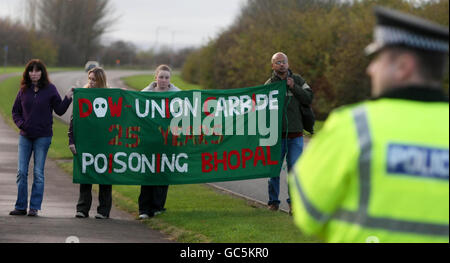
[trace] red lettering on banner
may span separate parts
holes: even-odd
[[[113,155],[111,154],[109,154],[109,158],[108,169],[108,173],[112,173],[112,163]]]
[[[110,143],[108,144],[112,145],[116,145],[121,146],[122,144],[122,142],[120,140],[122,136],[122,126],[118,124],[114,124],[116,125],[111,125],[109,128],[109,132],[111,132],[115,129],[119,130],[118,131],[118,134],[108,142]]]
[[[215,129],[211,135],[205,135],[201,126],[199,129],[199,135],[193,135],[192,132],[193,131],[191,126],[183,132],[181,127],[169,127],[165,129],[159,125],[158,129],[161,134],[163,138],[164,145],[169,145],[177,147],[181,146],[194,145],[194,146],[204,144],[206,145],[210,143],[213,144],[221,144],[224,139],[224,134],[216,134]],[[133,138],[139,141],[138,137],[131,134],[129,135],[129,131],[134,131],[134,127],[128,127],[127,130],[127,138]],[[208,134],[209,129],[207,126],[203,126]],[[171,137],[169,140],[169,135]]]
[[[127,127],[126,132],[126,138],[127,140],[132,139],[134,140],[134,143],[125,143],[125,147],[131,148],[135,148],[139,146],[140,140],[139,135],[138,135],[141,130],[140,126],[134,126],[130,127]],[[123,131],[121,125],[119,124],[114,124],[109,127],[109,132],[113,132],[113,130],[117,130],[118,131],[117,135],[113,138],[109,140],[109,144],[111,145],[122,146],[123,144],[121,140]]]
[[[195,137],[192,135],[185,135],[185,138],[184,145],[187,145],[188,141],[191,140],[192,140],[194,145],[195,145]]]
[[[166,117],[166,118],[170,118],[170,111],[169,100],[167,97],[165,100]]]
[[[219,137],[218,140],[212,140],[211,143],[214,144],[219,144],[223,141],[224,135],[222,134],[218,135],[220,134],[215,134],[215,132],[213,132],[213,136],[215,136]]]
[[[242,158],[243,168],[246,168],[246,161],[251,160],[253,156],[253,151],[249,149],[242,149]],[[246,153],[250,153],[250,155],[246,156]]]
[[[172,146],[183,146],[183,143],[179,141],[178,140],[178,139],[182,133],[182,128],[180,127],[171,127],[170,129],[172,136]]]
[[[211,162],[213,158],[211,154],[209,153],[202,153],[202,172],[211,172],[213,168],[213,164],[212,166]],[[207,166],[209,168],[204,168]],[[205,158],[208,157],[207,159]]]
[[[279,161],[278,163],[278,160],[273,161],[272,159],[271,161],[271,148],[270,146],[266,146],[267,155],[268,163],[267,161],[268,165],[278,165]]]
[[[263,166],[270,165],[277,165],[279,164],[278,160],[275,161],[270,159],[270,147],[263,148],[259,146],[260,147],[256,147],[255,151],[245,148],[240,151],[236,150],[232,150],[229,152],[224,151],[222,154],[222,159],[218,158],[218,153],[216,152],[210,153],[206,152],[202,153],[202,172],[206,173],[219,170],[220,163],[222,166],[222,170],[225,171],[229,168],[231,170],[235,170],[241,168],[246,168],[247,164],[245,162],[253,160],[253,166],[257,166],[259,161],[261,161]],[[236,158],[236,163],[232,165],[232,158],[234,155]],[[266,149],[266,152],[263,150]]]
[[[254,164],[252,165],[256,166],[258,161],[262,161],[262,162],[265,167],[266,163],[265,157],[264,155],[263,148],[259,146],[259,147],[256,148],[255,153],[254,160]]]
[[[228,167],[232,170],[238,169],[240,166],[240,155],[238,151],[237,150],[234,150],[230,151],[230,152],[228,156]],[[232,155],[235,155],[237,158],[237,163],[234,165],[232,165],[230,160]]]
[[[208,144],[205,137],[206,134],[209,134],[209,127],[204,125],[201,125],[199,130],[200,134],[200,139],[199,143],[200,145],[203,141],[204,138],[204,143],[207,144]]]
[[[178,138],[181,136],[175,135],[173,133],[172,138],[172,146],[181,146],[183,145],[179,140],[178,142]]]
[[[206,144],[208,144],[208,142],[207,142],[204,134],[202,132],[202,134],[198,136],[197,144],[199,144],[199,145],[203,143]]]
[[[208,101],[213,99],[215,100],[218,98],[214,97],[208,97],[205,101],[203,107],[203,111],[207,117],[208,116],[212,114],[208,111],[207,107],[207,103]]]
[[[217,152],[214,152],[214,169],[216,172],[218,168],[218,164],[223,164],[223,170],[226,171],[227,169],[227,152],[223,152],[223,159],[218,159]]]
[[[161,169],[161,155],[159,152],[157,155],[157,173],[160,173]]]
[[[162,135],[164,140],[164,144],[167,145],[168,141],[168,135],[170,127],[169,126],[166,132],[160,125],[159,129]]]
[[[254,92],[252,95],[252,112],[256,111],[255,110],[256,100],[256,95]]]
[[[119,117],[121,116],[122,104],[123,98],[121,97],[119,98],[118,103],[114,104],[111,97],[108,97],[108,101],[110,112],[112,117]]]
[[[92,112],[93,109],[92,104],[89,100],[84,98],[80,98],[79,100],[78,98],[79,112],[80,118],[84,118],[89,116]],[[83,104],[86,104],[88,106],[88,110],[85,112],[83,112]]]
[[[140,140],[138,134],[132,133],[130,131],[140,132],[140,127],[138,126],[134,126],[132,127],[127,127],[126,132],[126,138],[130,139],[134,139],[136,141],[132,144],[126,143],[125,147],[134,148],[138,147]]]

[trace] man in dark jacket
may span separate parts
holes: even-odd
[[[287,161],[288,171],[290,171],[296,161],[300,156],[303,150],[303,125],[301,112],[300,108],[301,104],[308,105],[312,104],[313,94],[312,90],[301,76],[293,73],[289,68],[288,58],[283,52],[276,52],[272,58],[272,67],[273,71],[272,76],[265,84],[269,84],[278,81],[287,80],[287,90],[282,125],[282,149],[281,162],[286,157]],[[280,202],[279,198],[280,186],[280,176],[269,178],[268,187],[269,198],[268,205],[270,210],[278,210]],[[290,197],[287,200],[290,208]]]

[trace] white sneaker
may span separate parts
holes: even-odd
[[[83,212],[77,212],[75,216],[77,218],[87,218],[87,214],[86,216]]]
[[[145,219],[147,219],[151,217],[147,214],[140,214],[139,217],[140,220]]]
[[[95,217],[97,219],[107,219],[110,217],[106,216],[102,215],[103,214],[98,213]]]

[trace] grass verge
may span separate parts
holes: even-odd
[[[126,77],[122,78],[122,79],[127,86],[137,90],[141,90],[146,87],[152,82],[155,80],[155,76],[151,74],[145,74],[143,75],[138,75]],[[180,76],[180,75],[175,73],[171,77],[171,83],[179,88],[183,90],[187,90],[202,89],[202,87],[198,85],[189,83],[183,80]]]
[[[24,71],[25,65],[23,66],[9,66],[5,68],[6,67],[0,67],[0,75],[12,73],[21,73]],[[80,70],[84,71],[84,68],[78,67],[49,67],[46,69],[50,72],[69,71],[75,71]]]
[[[26,66],[21,67],[15,66],[7,66],[9,67],[4,68],[6,67],[1,67],[0,70],[0,75],[12,73],[24,72],[23,71],[25,67]]]
[[[244,200],[219,191],[202,184],[180,185],[170,186],[166,204],[167,212],[145,221],[144,223],[171,236],[175,241],[192,243],[199,242],[228,242],[232,243],[245,242],[288,242],[292,243],[305,242],[318,242],[318,240],[304,237],[294,225],[292,218],[285,213],[268,211],[267,209]],[[56,159],[59,166],[68,173],[72,174],[72,162],[68,161],[72,156],[67,146],[67,125],[54,118],[53,130],[54,134],[48,157]],[[0,82],[0,113],[12,127],[16,127],[11,120],[11,110],[17,91],[20,77],[13,77]],[[113,186],[113,200],[118,207],[137,216],[138,207],[137,203],[139,192],[139,186],[118,186]]]

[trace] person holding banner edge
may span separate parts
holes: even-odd
[[[110,211],[112,206],[112,185],[105,185],[99,184],[99,205],[97,209],[97,215],[94,217],[97,219],[105,219],[109,218]],[[76,216],[74,217],[81,218],[85,218],[89,217],[89,211],[91,207],[92,201],[92,184],[80,184],[80,194],[76,209],[77,209]],[[105,72],[102,68],[96,67],[88,71],[88,82],[83,88],[107,88],[107,81]],[[73,129],[73,116],[72,114],[68,133],[69,141],[69,148],[74,155],[78,154],[77,153],[74,140]]]
[[[271,59],[273,72],[271,78],[267,80],[265,84],[269,84],[278,81],[287,80],[287,85],[286,102],[283,115],[282,126],[282,148],[281,163],[286,156],[287,161],[288,171],[290,171],[301,154],[303,150],[303,126],[301,110],[301,105],[311,105],[313,98],[313,91],[306,82],[300,75],[292,73],[289,67],[288,59],[287,55],[281,52],[276,52]],[[280,187],[280,176],[269,178],[268,185],[268,193],[269,197],[268,206],[270,210],[277,211],[280,203],[279,197]],[[288,198],[287,202],[290,209],[290,198]],[[291,214],[291,209],[288,213]]]
[[[60,116],[64,114],[72,101],[73,89],[70,90],[62,100],[55,86],[50,82],[45,64],[40,59],[33,59],[28,62],[25,68],[19,91],[15,100],[12,110],[12,117],[15,123],[20,130],[18,150],[18,172],[17,177],[18,195],[14,210],[10,212],[10,215],[27,215],[28,185],[28,168],[32,152],[34,156],[34,170],[33,183],[30,201],[28,216],[37,216],[42,204],[44,191],[44,172],[45,162],[53,134],[52,126],[53,122],[53,111]]]
[[[164,207],[168,191],[168,185],[142,185],[138,201],[139,207],[139,219],[147,219],[161,213],[165,211]],[[157,67],[155,71],[155,81],[141,91],[145,92],[173,92],[180,91],[180,89],[170,83],[171,71],[170,67],[164,64]]]

